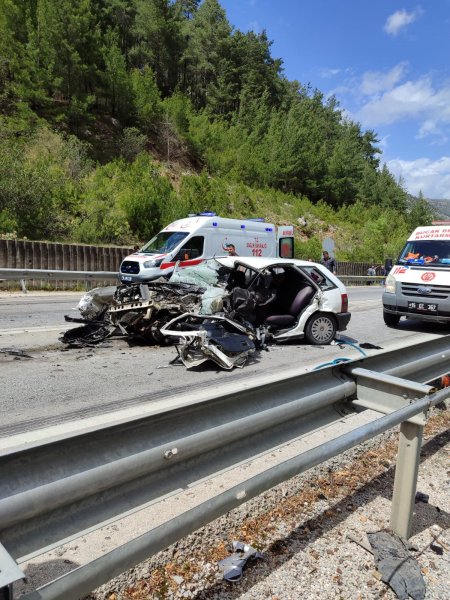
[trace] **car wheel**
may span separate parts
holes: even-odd
[[[395,327],[399,324],[400,316],[395,314],[389,313],[385,311],[383,311],[383,317],[385,324],[389,327]]]
[[[315,345],[325,345],[330,343],[334,338],[337,330],[336,319],[332,314],[319,313],[312,316],[307,323],[305,329],[305,337],[308,342]]]

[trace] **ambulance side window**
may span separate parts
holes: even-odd
[[[176,256],[174,260],[183,260],[194,259],[199,257],[203,255],[204,247],[204,236],[194,236],[186,241],[181,249]]]

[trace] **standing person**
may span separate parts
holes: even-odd
[[[376,276],[376,270],[374,265],[372,265],[372,266],[368,268],[367,273],[368,276]],[[367,281],[367,285],[371,285],[375,281],[369,280]]]
[[[334,258],[329,255],[328,251],[324,250],[322,259],[318,262],[324,266],[335,275],[336,273],[336,263]]]
[[[229,257],[230,256],[238,256],[238,254],[236,250],[235,245],[231,243],[228,243],[223,246]]]

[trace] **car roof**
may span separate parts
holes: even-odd
[[[229,267],[233,267],[236,263],[241,264],[250,268],[259,270],[271,266],[276,265],[315,266],[321,267],[320,264],[308,261],[297,259],[289,259],[273,257],[243,257],[238,256],[234,257],[215,258],[223,265]]]

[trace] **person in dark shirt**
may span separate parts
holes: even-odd
[[[335,259],[330,256],[328,252],[329,251],[324,250],[322,259],[319,260],[320,264],[324,265],[326,268],[334,274],[336,274],[336,264]]]

